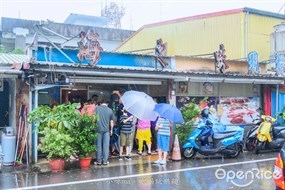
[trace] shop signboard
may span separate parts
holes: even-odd
[[[259,97],[222,97],[220,100],[220,104],[224,105],[223,106],[223,113],[220,118],[220,122],[227,124],[242,124],[253,123],[253,120],[259,118],[260,116],[259,110],[260,106],[260,101]]]
[[[176,104],[179,109],[184,105],[191,102],[195,98],[195,102],[199,108],[206,107],[210,108],[210,112],[215,114],[214,119],[218,117],[220,122],[224,124],[234,125],[235,124],[252,124],[254,119],[261,117],[259,112],[260,108],[260,97],[221,97],[219,102],[219,97],[208,97],[205,102],[201,106],[201,101],[205,98],[203,97],[177,96],[176,100]]]

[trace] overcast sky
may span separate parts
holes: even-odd
[[[270,11],[272,12],[284,14],[284,6],[285,0],[226,0],[146,0],[113,0],[113,1],[126,8],[126,13],[122,20],[122,28],[136,30],[142,26],[148,24],[178,18],[207,13],[231,9],[247,7]],[[7,17],[36,20],[46,20],[48,19],[57,22],[64,22],[64,21],[70,13],[85,14],[87,15],[100,16],[101,6],[110,1],[98,0],[0,0],[0,17]]]

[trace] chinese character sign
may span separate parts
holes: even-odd
[[[258,59],[258,53],[255,51],[251,52],[248,55],[248,73],[251,74],[256,75],[260,74],[260,71]]]
[[[100,59],[100,51],[103,51],[103,49],[100,44],[98,40],[99,36],[100,35],[92,30],[89,30],[87,33],[83,31],[81,31],[79,35],[80,39],[80,40],[78,43],[79,50],[77,56],[79,63],[81,64],[83,60],[88,59],[86,60],[91,60],[88,65],[92,67],[96,66],[96,65]]]
[[[284,76],[285,60],[285,55],[281,54],[275,54],[275,64],[276,74],[279,76]]]
[[[156,56],[158,61],[161,65],[164,68],[168,66],[168,64],[163,57],[166,55],[167,49],[167,43],[164,43],[162,39],[161,38],[157,40],[156,43],[155,52],[155,56]]]
[[[216,68],[218,69],[220,73],[224,73],[225,70],[229,68],[229,67],[226,63],[226,53],[225,55],[226,51],[225,48],[223,44],[220,44],[219,46],[219,50],[214,52],[215,64]]]

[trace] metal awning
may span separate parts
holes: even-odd
[[[264,75],[252,75],[237,73],[225,73],[225,74],[205,72],[185,71],[162,70],[134,68],[124,67],[126,68],[106,67],[98,67],[92,68],[84,67],[80,67],[72,65],[60,65],[36,64],[31,66],[35,72],[44,73],[48,73],[53,72],[60,73],[64,74],[78,83],[110,83],[125,84],[129,83],[134,84],[148,84],[159,85],[160,82],[167,79],[172,79],[177,82],[179,81],[198,82],[228,83],[255,84],[284,84],[284,79],[283,77]]]
[[[29,62],[29,57],[27,55],[15,54],[4,53],[0,53],[0,65],[3,64],[13,64],[18,63]]]
[[[22,67],[22,63],[28,63],[29,61],[29,59],[27,55],[10,54],[6,53],[0,53],[0,77],[3,78],[17,78],[18,75],[22,74],[21,67]]]
[[[125,78],[101,77],[76,77],[71,76],[69,79],[72,84],[82,83],[96,84],[129,84],[146,85],[162,85],[162,80],[144,79]]]
[[[263,78],[259,77],[246,77],[242,78],[238,77],[214,77],[210,78],[206,77],[187,77],[186,76],[185,81],[194,82],[203,82],[222,83],[234,83],[253,84],[284,84],[284,79],[280,77],[279,78],[273,77],[265,78],[264,76]]]
[[[60,69],[56,69],[56,72],[60,73],[64,73],[74,75],[94,76],[116,77],[124,77],[139,78],[143,78],[162,79],[183,79],[186,77],[182,76],[178,76],[167,74],[159,75],[150,73],[146,73],[142,72],[141,73],[123,72],[109,71],[111,72],[101,71],[80,71],[72,70]],[[49,72],[52,70],[48,69],[37,69],[37,71],[44,72]]]
[[[24,72],[19,69],[12,68],[11,66],[9,67],[2,67],[0,64],[0,77],[3,78],[16,78]]]

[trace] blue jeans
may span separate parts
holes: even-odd
[[[97,142],[97,162],[99,163],[106,162],[108,161],[109,153],[110,134],[109,132],[100,132],[98,133]],[[103,152],[103,156],[102,154]]]

